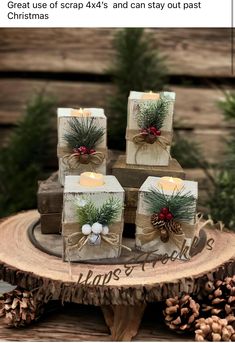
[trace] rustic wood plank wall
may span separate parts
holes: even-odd
[[[20,117],[28,99],[37,91],[43,90],[56,98],[58,106],[102,106],[109,114],[108,99],[115,91],[106,72],[115,55],[112,45],[113,38],[117,29],[0,29],[0,145],[6,144],[10,131]],[[230,37],[231,33],[229,29],[147,29],[153,35],[153,48],[157,47],[163,56],[168,67],[171,83],[168,87],[177,92],[175,127],[182,135],[200,144],[206,159],[211,162],[216,162],[223,157],[226,137],[235,129],[229,123],[225,121],[216,103],[223,95],[222,90],[232,86],[230,47]]]

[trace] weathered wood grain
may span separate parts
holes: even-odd
[[[175,159],[170,160],[169,166],[150,166],[132,165],[126,164],[125,155],[120,155],[117,160],[114,164],[112,170],[112,174],[117,177],[117,178],[123,187],[132,187],[137,188],[141,187],[141,186],[148,176],[157,176],[159,177],[167,175],[184,179],[185,178],[185,174],[182,168],[179,164]]]
[[[234,130],[220,128],[216,129],[197,129],[190,131],[180,130],[179,132],[181,136],[189,141],[196,143],[199,148],[202,155],[207,162],[214,164],[216,164],[223,161],[225,157],[225,153],[227,148],[226,142],[228,142],[230,135],[234,135]]]
[[[111,63],[115,55],[112,45],[114,34],[119,29],[49,29],[1,29],[0,42],[0,71],[35,71],[58,72],[76,72],[85,73],[102,74],[106,72],[107,68]],[[169,29],[159,28],[145,30],[152,33],[153,37],[153,48],[159,48],[160,52],[164,57],[169,69],[170,75],[222,76],[226,76],[231,77],[230,56],[231,45],[230,40],[230,29]]]
[[[114,86],[108,83],[107,84],[83,82],[72,82],[44,81],[17,79],[0,79],[0,125],[8,125],[15,124],[21,117],[27,103],[35,93],[43,91],[46,94],[54,98],[58,107],[87,107],[91,106],[104,108],[107,115],[109,115],[108,99],[114,94],[115,90]],[[231,123],[225,121],[221,112],[217,105],[218,100],[223,99],[223,92],[215,88],[203,88],[171,86],[171,89],[176,92],[175,115],[175,127],[180,128],[207,128],[230,127]]]

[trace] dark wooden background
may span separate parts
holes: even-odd
[[[19,118],[27,102],[35,92],[43,89],[47,93],[53,95],[57,101],[58,106],[104,107],[108,116],[108,97],[114,93],[114,87],[110,82],[110,76],[106,73],[115,55],[112,45],[113,38],[117,29],[0,29],[0,146],[6,144],[9,134]],[[153,34],[154,44],[164,57],[169,70],[170,82],[170,88],[177,93],[175,121],[175,130],[190,140],[198,142],[206,159],[210,162],[216,162],[223,158],[226,137],[234,130],[231,124],[225,121],[216,103],[223,95],[222,90],[233,87],[233,81],[231,73],[231,30],[227,29],[147,29]],[[201,179],[199,187],[203,188],[204,177],[200,170],[188,171],[188,178]],[[56,167],[56,154],[54,161],[50,161],[54,170]]]

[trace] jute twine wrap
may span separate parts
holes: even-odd
[[[136,233],[136,237],[141,243],[141,245],[144,245],[152,241],[159,240],[160,242],[160,231],[153,227],[151,223],[151,216],[149,215],[145,215],[137,213],[136,218],[136,226],[138,227],[138,231]],[[182,228],[183,232],[182,234],[178,234],[171,232],[169,232],[169,242],[181,249],[183,243],[186,238],[193,238],[195,232],[196,226],[197,225],[199,221],[197,221],[196,224],[190,224],[183,222],[179,222]]]
[[[89,235],[84,235],[81,230],[81,227],[79,223],[63,223],[63,230],[67,247],[67,252],[69,256],[70,251],[76,249],[78,252],[82,250],[85,245],[88,244],[89,239]],[[120,230],[123,226],[123,222],[121,221],[109,225],[109,234],[105,235],[100,234],[101,239],[101,244],[99,246],[100,249],[105,250],[105,246],[102,243],[106,243],[110,247],[114,247],[119,249],[124,248],[131,251],[131,249],[121,244],[121,239]]]
[[[138,149],[136,150],[135,157],[135,161],[137,164],[137,158],[138,152],[149,144],[145,140],[145,136],[138,130],[131,129],[127,129],[126,132],[126,140],[129,141],[133,142],[134,144],[138,145]],[[153,143],[155,146],[159,146],[168,153],[170,158],[171,158],[170,154],[167,149],[171,146],[172,138],[172,132],[162,130],[160,136],[156,136],[156,141]]]
[[[72,170],[77,169],[78,169],[81,164],[85,164],[79,160],[79,156],[73,153],[71,153],[71,149],[70,149],[66,147],[59,147],[58,145],[57,150],[57,157],[62,158],[62,162],[69,167],[67,168]],[[107,149],[105,148],[99,148],[99,151],[96,151],[96,152],[89,155],[89,160],[87,164],[91,165],[91,170],[95,171],[95,166],[101,165],[106,157],[107,153]]]

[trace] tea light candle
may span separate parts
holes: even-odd
[[[144,93],[142,96],[143,101],[144,100],[158,100],[160,98],[160,94],[158,93],[154,93],[151,91],[147,93]]]
[[[77,109],[73,109],[71,114],[74,116],[83,117],[87,117],[91,115],[91,112],[87,110],[80,108],[79,110]]]
[[[80,184],[81,186],[90,187],[96,187],[103,186],[104,184],[104,179],[103,174],[96,173],[90,172],[85,172],[80,175]]]
[[[163,177],[158,181],[157,186],[160,188],[164,191],[175,191],[173,190],[179,191],[183,186],[183,180],[179,178],[167,177]]]

